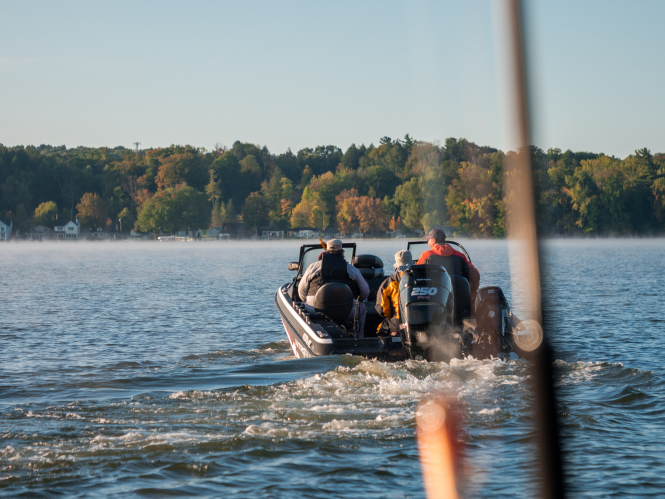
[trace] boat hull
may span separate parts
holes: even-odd
[[[279,312],[289,342],[294,354],[298,358],[346,354],[385,358],[403,358],[405,354],[400,337],[378,337],[358,338],[338,337],[339,327],[329,322],[312,320],[308,322],[293,306],[293,302],[288,295],[289,285],[284,285],[277,292],[275,296],[275,303]]]

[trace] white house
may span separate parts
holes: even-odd
[[[77,219],[74,221],[60,222],[56,221],[54,228],[54,238],[57,240],[77,240],[80,235],[80,227],[79,220]]]
[[[14,222],[10,221],[7,223],[0,220],[0,241],[6,241],[10,239],[12,231],[12,227],[13,223]]]

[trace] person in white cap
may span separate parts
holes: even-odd
[[[376,306],[376,310],[380,316],[384,317],[384,321],[379,326],[377,330],[377,335],[382,336],[389,334],[393,336],[399,335],[400,316],[399,315],[399,285],[403,272],[414,263],[412,257],[410,250],[402,250],[395,254],[395,272],[383,281],[377,292]]]
[[[306,305],[312,307],[316,293],[320,287],[329,282],[340,282],[348,285],[354,297],[354,306],[348,319],[353,320],[357,305],[360,329],[357,337],[364,337],[364,326],[366,315],[366,308],[364,302],[369,294],[369,287],[359,270],[347,262],[344,258],[344,251],[342,247],[342,240],[334,239],[326,242],[326,251],[321,254],[318,261],[311,264],[306,270],[298,286],[300,297],[305,299]]]

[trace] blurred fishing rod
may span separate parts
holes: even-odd
[[[536,399],[536,435],[538,450],[540,497],[547,499],[564,499],[565,494],[559,426],[552,366],[553,356],[546,329],[543,323],[541,283],[543,278],[536,222],[533,175],[530,148],[531,141],[525,56],[522,1],[518,0],[503,0],[497,7],[502,10],[508,53],[511,96],[511,120],[517,142],[517,154],[510,155],[503,173],[506,204],[512,291],[514,296],[519,293],[524,301],[524,317],[538,322],[543,330],[543,342],[532,362],[531,370]],[[457,471],[460,467],[461,453],[456,448],[456,429],[450,414],[455,409],[444,396],[423,402],[417,413],[417,436],[422,466],[425,489],[429,499],[458,497]]]

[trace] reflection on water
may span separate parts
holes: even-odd
[[[4,306],[0,336],[0,496],[33,493],[96,496],[103,494],[213,496],[235,492],[238,496],[359,497],[424,497],[414,435],[414,415],[418,402],[433,390],[456,394],[465,413],[462,437],[467,443],[466,493],[470,496],[524,497],[533,495],[533,399],[528,390],[527,362],[454,361],[450,364],[409,361],[386,363],[349,356],[294,360],[272,300],[278,286],[293,277],[286,267],[298,250],[296,242],[260,243],[7,245],[0,248],[4,268],[13,269],[0,278]],[[661,242],[555,241],[548,245],[550,280],[546,289],[552,308],[547,321],[555,337],[564,428],[571,480],[577,495],[658,496],[663,488],[663,372],[657,350],[662,344],[665,245]],[[481,285],[502,285],[519,316],[519,297],[511,297],[505,242],[463,241],[482,275]],[[388,266],[404,242],[360,242],[359,252],[378,254]]]

